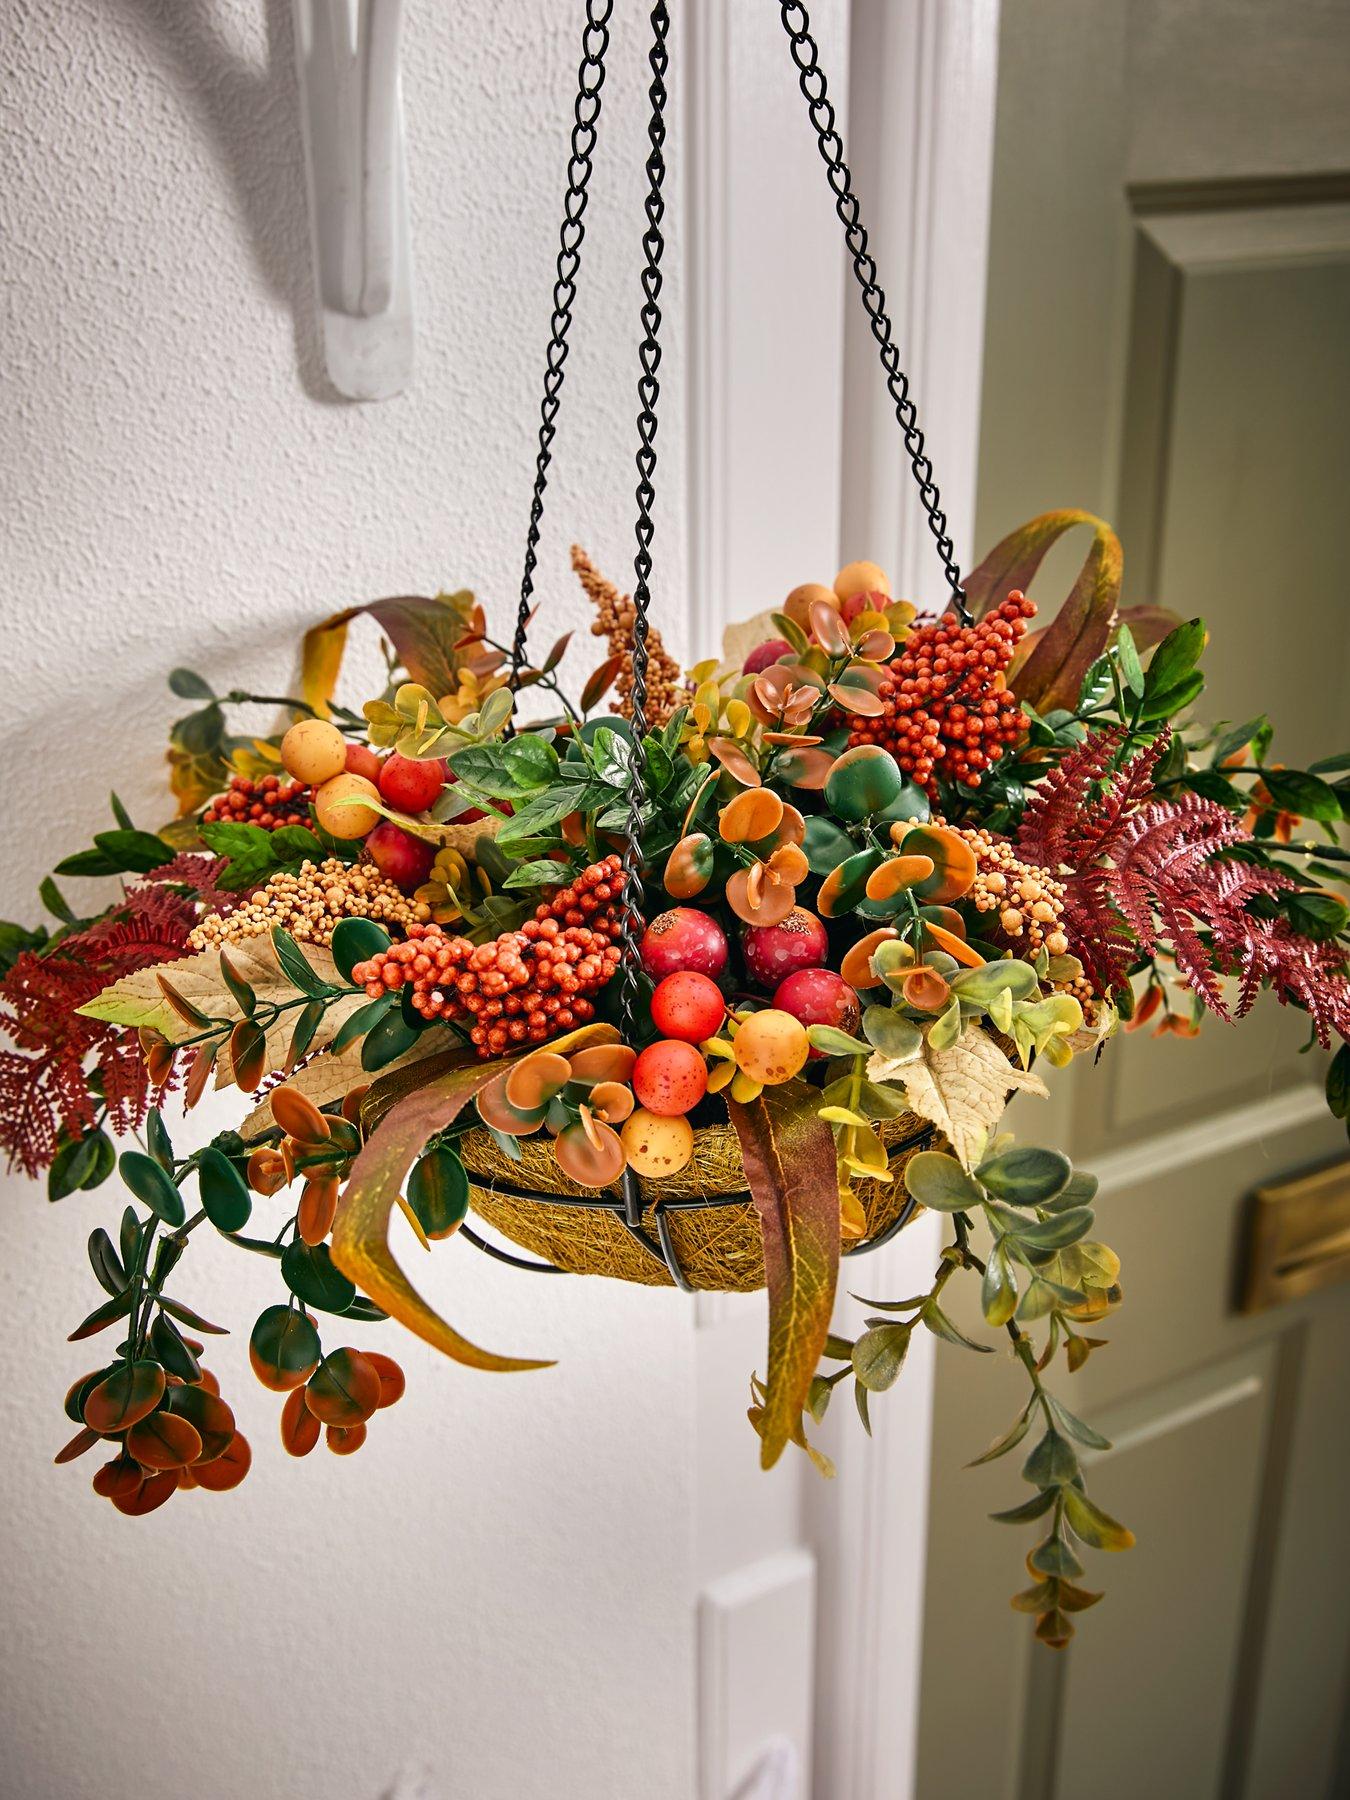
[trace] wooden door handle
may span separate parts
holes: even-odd
[[[1249,1219],[1241,1311],[1257,1312],[1350,1278],[1350,1159],[1342,1159],[1318,1171],[1256,1190]]]

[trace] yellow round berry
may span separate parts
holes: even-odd
[[[354,801],[379,801],[379,792],[375,785],[364,777],[348,773],[341,773],[322,783],[315,793],[313,803],[318,823],[331,836],[341,839],[354,839],[366,837],[380,821],[380,814],[369,804],[350,804]]]
[[[694,1144],[693,1130],[686,1118],[681,1116],[660,1116],[639,1108],[624,1122],[620,1134],[628,1165],[638,1174],[650,1178],[661,1178],[675,1174],[686,1166],[692,1157]]]
[[[809,1043],[805,1026],[788,1012],[778,1009],[770,1009],[747,1016],[741,1024],[733,1041],[736,1064],[747,1077],[763,1085],[775,1085],[793,1078],[807,1062]]]
[[[888,578],[882,569],[873,562],[857,561],[845,566],[835,578],[834,591],[841,604],[859,594],[879,592],[889,598],[891,591]]]
[[[296,723],[288,730],[282,740],[280,752],[283,766],[293,778],[308,785],[317,786],[344,772],[346,758],[346,742],[338,728],[325,720],[310,718]]]

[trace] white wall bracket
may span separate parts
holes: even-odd
[[[406,173],[399,72],[404,0],[292,0],[316,296],[327,375],[339,392],[355,400],[391,398],[408,384],[413,360],[413,323]]]

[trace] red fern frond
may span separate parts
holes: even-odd
[[[1117,988],[1140,958],[1169,954],[1183,977],[1209,1008],[1225,1019],[1247,1012],[1261,986],[1270,986],[1282,1001],[1306,1007],[1321,1043],[1350,1026],[1350,992],[1343,946],[1303,938],[1282,919],[1271,920],[1251,911],[1251,902],[1298,887],[1287,875],[1228,854],[1251,838],[1234,813],[1189,791],[1165,800],[1152,791],[1152,774],[1167,747],[1167,733],[1115,768],[1126,734],[1119,728],[1098,734],[1068,753],[1032,794],[1018,840],[1021,853],[1055,871],[1065,882],[1064,920],[1075,953],[1100,989]],[[1230,975],[1240,980],[1236,1007],[1227,1002],[1220,981]]]

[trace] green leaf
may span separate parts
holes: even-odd
[[[319,1362],[323,1352],[317,1328],[304,1314],[283,1303],[266,1308],[259,1316],[250,1335],[250,1360],[276,1376],[303,1379]]]
[[[1015,1526],[1033,1521],[1048,1512],[1055,1503],[1056,1491],[1048,1488],[1017,1507],[990,1514],[991,1520]]]
[[[1025,1462],[1021,1472],[1024,1479],[1038,1488],[1065,1487],[1079,1475],[1078,1459],[1069,1441],[1053,1428],[1049,1428]]]
[[[1268,726],[1269,722],[1266,715],[1262,714],[1224,732],[1216,738],[1211,750],[1211,767],[1219,768],[1230,758],[1251,744],[1263,727]]]
[[[291,1290],[304,1304],[337,1314],[345,1313],[357,1296],[355,1285],[334,1266],[328,1245],[309,1246],[297,1238],[284,1252],[281,1259],[281,1273]]]
[[[293,1069],[306,1054],[325,1015],[325,1002],[319,998],[308,1002],[299,1012],[287,1051],[286,1068]]]
[[[1051,1536],[1035,1547],[1028,1557],[1028,1566],[1036,1572],[1051,1577],[1073,1579],[1083,1574],[1083,1567],[1067,1543],[1057,1536]]]
[[[1090,1230],[1094,1219],[1092,1209],[1085,1207],[1073,1207],[1057,1213],[1045,1220],[1021,1224],[1016,1234],[1018,1243],[1023,1246],[1043,1250],[1061,1249],[1076,1242]]]
[[[84,1187],[97,1170],[99,1161],[98,1132],[88,1132],[79,1138],[68,1140],[60,1146],[48,1170],[47,1179],[47,1196],[49,1201],[57,1201]]]
[[[270,832],[270,848],[276,860],[284,864],[298,864],[308,860],[319,865],[325,857],[324,845],[314,831],[302,825],[288,825]]]
[[[997,1439],[979,1456],[968,1463],[966,1467],[976,1467],[993,1461],[1008,1453],[1019,1444],[1026,1435],[1031,1425],[1035,1401],[1033,1396],[1007,1431]]]
[[[514,890],[521,889],[532,890],[545,886],[556,886],[566,882],[569,872],[567,866],[551,859],[539,859],[515,867],[503,883],[504,888]]]
[[[1111,1448],[1111,1442],[1071,1412],[1053,1395],[1048,1395],[1048,1402],[1051,1410],[1060,1427],[1074,1440],[1088,1448],[1103,1451]]]
[[[1059,1151],[1029,1146],[1014,1146],[980,1164],[976,1171],[977,1178],[989,1192],[1012,1205],[1030,1206],[1043,1204],[1061,1191],[1072,1176],[1072,1163]]]
[[[211,1223],[224,1233],[241,1231],[251,1217],[252,1197],[245,1181],[235,1164],[218,1149],[209,1146],[198,1155],[198,1186],[201,1203]]]
[[[964,1029],[964,1020],[959,999],[954,994],[946,1008],[930,1026],[927,1035],[927,1042],[930,1049],[936,1052],[949,1050],[959,1041]]]
[[[432,1241],[450,1236],[467,1215],[469,1204],[469,1181],[461,1159],[453,1149],[442,1145],[427,1151],[413,1167],[407,1182],[406,1198],[428,1238]]]
[[[77,921],[75,913],[51,878],[47,876],[39,886],[39,898],[46,911],[63,923],[73,926]],[[37,933],[31,935],[35,943],[42,940]],[[26,944],[22,947],[34,947],[34,944]]]
[[[97,1280],[107,1293],[114,1296],[120,1295],[127,1286],[127,1275],[118,1257],[108,1233],[100,1227],[91,1232],[87,1246],[90,1263]]]
[[[1203,689],[1205,684],[1203,674],[1196,670],[1173,687],[1147,695],[1139,707],[1140,722],[1152,722],[1172,717],[1194,701]]]
[[[871,1391],[885,1391],[891,1387],[899,1377],[910,1342],[912,1326],[899,1322],[886,1322],[864,1332],[853,1345],[851,1361],[858,1382]]]
[[[1133,635],[1128,624],[1120,624],[1117,635],[1116,649],[1121,676],[1126,688],[1138,697],[1144,693],[1145,676]]]
[[[114,1322],[130,1313],[133,1303],[133,1289],[129,1286],[123,1293],[105,1302],[88,1315],[69,1335],[68,1342],[80,1341],[95,1334]]]
[[[408,1022],[401,1010],[391,1010],[385,1016],[377,1020],[365,1034],[361,1057],[362,1068],[369,1072],[378,1071],[401,1056],[415,1044],[420,1034],[420,1028]]]
[[[147,1115],[145,1128],[148,1151],[165,1171],[172,1177],[175,1161],[172,1143],[159,1108],[152,1108]]]
[[[1187,680],[1195,669],[1204,648],[1206,633],[1202,619],[1194,618],[1180,624],[1164,638],[1153,653],[1145,680],[1144,693],[1148,700],[1177,688]]]
[[[837,825],[823,814],[814,814],[807,819],[803,847],[811,873],[824,877],[854,852],[855,846],[851,838]]]
[[[121,1260],[127,1269],[131,1269],[135,1264],[141,1240],[141,1225],[133,1208],[127,1206],[123,1212],[119,1228],[119,1248]]]
[[[951,1213],[969,1210],[981,1206],[984,1197],[980,1188],[961,1166],[957,1159],[943,1152],[924,1150],[913,1155],[905,1165],[904,1178],[907,1190],[914,1199],[931,1210]]]
[[[160,1310],[150,1327],[149,1344],[157,1359],[168,1373],[191,1385],[201,1381],[201,1368],[194,1353],[190,1350],[170,1318]]]
[[[856,1408],[864,1428],[868,1436],[872,1437],[872,1428],[870,1420],[870,1414],[869,1391],[860,1380],[854,1380],[853,1389]]]
[[[921,1310],[919,1317],[925,1326],[937,1336],[947,1342],[983,1354],[992,1353],[992,1346],[980,1343],[963,1334],[942,1310],[935,1299],[930,1299]]]
[[[215,695],[208,683],[198,674],[190,669],[179,667],[171,671],[168,677],[168,685],[172,693],[180,698],[214,701]]]
[[[649,792],[661,794],[668,788],[675,776],[675,763],[657,738],[649,734],[642,740],[643,758],[643,780]]]
[[[134,1196],[173,1229],[185,1223],[186,1213],[181,1195],[174,1182],[157,1161],[138,1151],[130,1150],[122,1153],[118,1166],[121,1177]]]
[[[833,1026],[819,1024],[808,1027],[807,1035],[811,1046],[829,1056],[868,1056],[872,1053],[870,1044]]]
[[[190,1330],[207,1335],[228,1335],[228,1328],[212,1323],[194,1310],[183,1303],[166,1297],[161,1297],[159,1304],[176,1319],[187,1326]]]
[[[1277,904],[1296,932],[1317,941],[1324,941],[1338,935],[1350,921],[1350,908],[1338,895],[1318,890],[1302,890],[1294,892],[1284,892],[1277,896]]]
[[[173,859],[174,850],[163,839],[152,833],[130,829],[119,829],[95,834],[93,844],[106,858],[113,872],[147,873]]]
[[[392,940],[389,932],[372,920],[360,918],[344,918],[337,923],[332,933],[331,950],[338,972],[345,982],[351,983],[353,967],[389,949]]]
[[[278,964],[284,976],[296,990],[318,1000],[333,994],[334,989],[316,973],[291,935],[279,926],[274,926],[271,933],[271,940]]]
[[[1326,823],[1335,823],[1343,817],[1342,801],[1332,786],[1315,775],[1295,770],[1262,768],[1261,778],[1274,808]]]
[[[981,1287],[981,1305],[986,1322],[995,1327],[1005,1326],[1015,1313],[1018,1297],[1018,1288],[1005,1248],[1000,1240],[993,1248],[987,1261]]]
[[[1134,1534],[1091,1501],[1085,1493],[1071,1485],[1062,1489],[1067,1519],[1076,1536],[1092,1548],[1110,1551],[1118,1551],[1131,1548],[1135,1542]]]
[[[501,747],[499,754],[506,769],[516,780],[521,791],[548,787],[558,776],[560,767],[558,755],[553,746],[538,735],[527,733],[518,736]]]
[[[889,1005],[873,1003],[865,1009],[862,1020],[863,1032],[870,1044],[891,1059],[914,1060],[922,1054],[924,1036],[919,1026]]]

